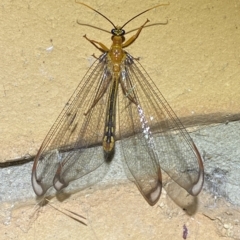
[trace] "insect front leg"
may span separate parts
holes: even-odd
[[[143,28],[149,21],[148,18],[145,23],[138,29],[137,33],[128,39],[122,46],[123,48],[127,47],[133,43],[138,37]]]
[[[109,50],[105,45],[100,42],[93,40],[89,39],[85,34],[83,37],[96,47],[98,49],[102,52],[104,53],[109,51]],[[98,45],[100,46],[97,46]]]

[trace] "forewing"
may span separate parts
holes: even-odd
[[[90,68],[82,80],[47,135],[34,161],[32,176],[32,183],[34,190],[37,195],[43,195],[52,184],[58,191],[69,184],[69,182],[85,175],[93,171],[102,165],[104,161],[103,151],[101,146],[104,126],[108,86],[111,80],[111,75],[106,66],[106,54],[103,54]]]
[[[154,192],[154,188],[156,189],[159,172],[159,164],[164,171],[177,183],[191,194],[196,195],[200,192],[203,184],[204,174],[202,159],[193,141],[180,121],[154,83],[138,61],[127,54],[122,75],[122,92],[119,96],[119,101],[123,102],[123,104],[120,103],[119,114],[120,118],[119,122],[120,126],[119,138],[127,140],[122,141],[124,157],[128,167],[143,195],[151,202],[148,197],[148,192]],[[144,186],[147,180],[153,184],[149,187]]]

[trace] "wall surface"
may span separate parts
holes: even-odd
[[[188,229],[188,239],[240,239],[239,207],[240,175],[240,137],[240,93],[240,1],[232,1],[181,0],[171,2],[169,6],[156,8],[135,19],[125,27],[126,32],[141,26],[148,17],[152,26],[144,28],[139,38],[126,50],[135,57],[139,57],[142,64],[183,123],[188,129],[204,160],[205,172],[205,180],[204,189],[198,197],[191,199],[187,192],[179,194],[176,188],[177,199],[169,199],[170,191],[166,188],[157,204],[153,208],[147,204],[133,184],[118,184],[127,181],[122,166],[120,149],[117,144],[115,157],[107,176],[93,190],[89,189],[82,190],[78,185],[82,181],[76,181],[70,184],[79,194],[72,194],[71,189],[64,200],[59,197],[52,199],[54,206],[76,212],[86,217],[87,228],[48,205],[39,210],[34,209],[35,199],[30,203],[25,200],[35,196],[31,186],[31,174],[32,162],[19,166],[0,168],[0,235],[4,239],[80,239],[120,239],[182,239],[184,223]],[[30,158],[35,155],[47,133],[94,59],[91,55],[99,56],[100,52],[82,37],[85,33],[89,37],[110,46],[112,35],[90,26],[94,26],[111,31],[112,27],[105,19],[89,9],[72,1],[61,0],[43,1],[38,2],[29,0],[7,1],[3,0],[1,4],[0,41],[0,140],[1,144],[0,159],[1,167],[4,163],[19,159]],[[162,2],[151,0],[147,2],[134,0],[106,2],[98,0],[84,2],[107,16],[117,25],[121,25],[140,12]],[[20,209],[15,201],[26,201]],[[135,33],[130,32],[126,38]],[[82,25],[77,24],[77,19]]]

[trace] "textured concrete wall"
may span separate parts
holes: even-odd
[[[134,56],[140,58],[143,65],[179,117],[187,127],[191,126],[192,136],[205,160],[205,191],[198,197],[199,212],[203,212],[194,219],[190,213],[185,214],[181,210],[182,206],[172,206],[164,193],[159,203],[151,209],[139,194],[137,188],[117,186],[108,190],[87,193],[83,192],[75,203],[74,197],[68,200],[74,202],[69,206],[80,208],[76,202],[80,201],[83,213],[88,219],[89,228],[83,229],[67,221],[74,229],[71,239],[78,239],[81,233],[87,239],[126,239],[156,239],[161,236],[180,240],[182,232],[182,225],[186,223],[194,239],[215,239],[219,236],[240,238],[239,216],[232,206],[220,205],[218,200],[223,198],[234,205],[240,205],[239,193],[240,185],[239,122],[203,127],[212,123],[223,123],[240,119],[240,80],[240,1],[210,1],[205,0],[193,1],[171,1],[169,6],[155,9],[134,20],[125,29],[126,31],[137,28],[148,18],[151,24],[160,24],[144,29],[135,43],[127,49]],[[82,37],[85,33],[92,39],[98,40],[109,46],[111,42],[109,34],[93,28],[78,25],[75,20],[111,31],[111,25],[104,19],[92,11],[72,1],[7,1],[3,0],[1,4],[0,41],[0,139],[1,145],[0,162],[17,159],[29,154],[35,155],[45,136],[93,60],[91,53],[99,55],[98,51]],[[66,218],[58,222],[58,218],[40,221],[41,225],[26,235],[17,231],[13,222],[22,229],[24,225],[22,211],[15,217],[13,201],[35,196],[30,185],[31,163],[24,166],[0,169],[1,182],[0,193],[0,201],[10,201],[10,205],[0,205],[1,236],[23,238],[48,239],[55,235],[60,239],[69,236],[69,231],[62,233],[66,225]],[[106,1],[83,1],[108,16],[115,24],[120,25],[136,14],[159,3],[159,1]],[[114,183],[125,179],[120,159],[118,154],[105,183]],[[212,227],[213,219],[218,223],[218,230]],[[210,192],[210,201],[204,194]],[[31,220],[28,210],[24,214]],[[54,222],[55,229],[47,221]],[[48,210],[50,216],[56,216]]]

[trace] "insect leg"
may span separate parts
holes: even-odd
[[[96,47],[98,49],[102,52],[104,53],[109,51],[109,50],[105,45],[100,42],[93,40],[89,39],[85,34],[83,37]],[[98,43],[99,46],[97,46]]]
[[[133,43],[138,37],[143,28],[149,21],[148,18],[145,23],[138,29],[137,33],[128,39],[122,46],[123,48],[127,47]]]

